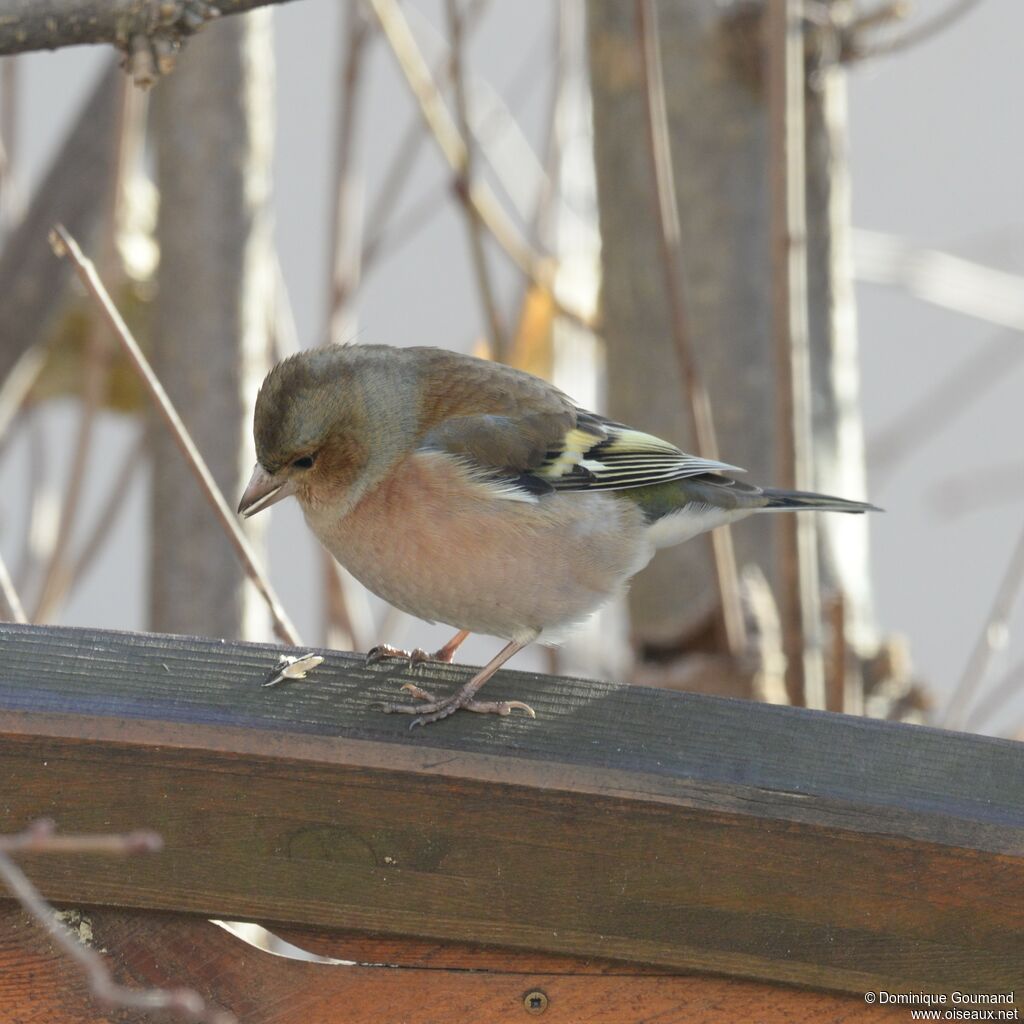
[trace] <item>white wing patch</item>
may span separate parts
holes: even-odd
[[[705,473],[744,472],[737,467],[714,460],[703,459],[683,452],[675,446],[653,435],[605,421],[600,423],[604,435],[578,427],[567,434],[562,447],[550,453],[548,461],[534,473],[558,490],[615,490],[668,482]]]

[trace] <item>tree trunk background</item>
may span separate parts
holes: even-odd
[[[251,411],[258,385],[267,368],[267,299],[273,292],[269,203],[273,129],[273,57],[270,12],[262,11],[218,23],[190,42],[175,72],[154,90],[153,121],[161,201],[157,233],[161,252],[155,318],[154,367],[230,504],[236,500],[251,468]],[[265,636],[262,611],[212,513],[167,434],[154,425],[150,584],[150,625],[154,630],[225,637]]]
[[[774,455],[776,415],[771,327],[771,264],[767,100],[763,86],[760,6],[660,3],[658,7],[667,110],[682,238],[688,324],[709,393],[722,459],[746,468],[753,483],[772,484],[777,478]],[[692,451],[681,372],[672,340],[661,267],[649,150],[641,49],[637,40],[634,5],[610,0],[592,0],[587,9],[596,165],[602,240],[602,317],[608,349],[609,415],[665,437]],[[864,493],[864,469],[857,379],[855,320],[848,248],[849,215],[845,157],[845,86],[841,69],[817,74],[807,96],[809,289],[817,487],[855,499]],[[633,636],[638,646],[672,647],[702,628],[718,602],[708,543],[699,540],[662,552],[632,584],[629,600]],[[872,637],[865,517],[821,516],[824,586],[846,591],[857,636],[868,644]],[[777,576],[777,547],[773,516],[747,519],[733,530],[738,566],[758,565],[772,584]]]

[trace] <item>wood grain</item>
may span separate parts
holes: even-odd
[[[24,860],[46,894],[61,900],[170,910],[643,963],[856,992],[872,988],[995,992],[1024,987],[1024,748],[1020,744],[835,715],[557,678],[504,673],[493,682],[494,694],[527,700],[538,710],[538,721],[462,716],[410,735],[404,722],[371,709],[407,676],[393,666],[367,669],[356,656],[325,652],[326,662],[303,683],[268,691],[259,687],[276,662],[278,648],[194,639],[0,626],[0,770],[8,782],[0,809],[0,830],[11,832],[42,813],[77,831],[155,827],[167,840],[164,854],[125,862],[52,856]],[[452,667],[422,673],[442,691],[466,678],[467,670]]]
[[[246,1024],[380,1024],[396,1020],[406,1024],[528,1024],[532,1019],[550,1024],[619,1024],[655,1020],[662,1024],[704,1024],[711,1020],[759,1021],[765,1024],[869,1024],[908,1019],[907,1011],[867,1006],[861,998],[707,976],[643,975],[609,963],[601,973],[591,973],[589,965],[566,959],[559,972],[547,973],[544,962],[467,969],[456,951],[405,949],[400,941],[387,944],[388,966],[306,963],[274,956],[245,944],[209,922],[180,915],[148,911],[123,912],[104,910],[85,912],[96,946],[104,948],[108,964],[121,983],[140,986],[193,987],[210,1003],[233,1011]],[[123,1012],[105,1014],[93,1005],[76,970],[17,909],[0,907],[0,1006],[13,1024],[143,1024],[154,1018]],[[524,997],[541,992],[548,1003],[542,1015],[526,1013]],[[437,966],[438,954],[452,966]]]

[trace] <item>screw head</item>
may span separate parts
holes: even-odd
[[[537,1015],[544,1013],[548,1006],[548,997],[542,990],[536,989],[528,992],[524,995],[523,1002],[524,1008],[528,1014]]]

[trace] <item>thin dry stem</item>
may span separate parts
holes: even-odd
[[[903,33],[886,40],[867,47],[861,46],[855,41],[846,59],[862,60],[897,54],[928,41],[952,26],[981,4],[982,0],[955,0],[948,7]]]
[[[249,544],[176,410],[107,293],[92,263],[82,253],[77,243],[62,225],[57,225],[51,233],[50,240],[56,255],[70,257],[83,284],[98,304],[122,347],[151,397],[234,548],[247,575],[266,602],[274,623],[275,631],[283,641],[300,647],[300,639],[264,572],[258,564]]]
[[[974,695],[982,685],[995,652],[1002,647],[1011,614],[1024,582],[1024,529],[1022,529],[997,590],[992,606],[973,647],[963,672],[946,709],[942,723],[947,728],[959,729],[964,727],[967,708]]]
[[[1000,712],[1004,705],[1024,691],[1024,659],[1021,659],[994,685],[966,716],[965,729],[976,730],[984,723]]]
[[[382,229],[367,239],[363,246],[361,255],[362,271],[364,276],[383,258],[390,255],[401,244],[406,244],[443,210],[443,199],[448,187],[446,183],[427,192],[388,227]]]
[[[415,98],[431,134],[452,170],[457,172],[465,163],[465,143],[450,113],[397,0],[369,0],[384,34]],[[538,253],[523,236],[484,180],[471,183],[466,198],[495,240],[532,283],[548,292],[553,298],[557,312],[592,331],[593,327],[590,316],[558,299],[554,289],[554,262],[551,257]]]
[[[24,352],[4,381],[0,385],[0,457],[4,454],[13,434],[11,428],[18,415],[26,409],[29,395],[40,375],[45,364],[47,355],[45,345],[34,345]]]
[[[681,231],[675,191],[661,59],[656,5],[650,0],[636,0],[635,10],[644,76],[650,162],[657,200],[658,232],[673,339],[683,376],[692,433],[700,457],[718,459],[717,443],[709,399],[701,376],[688,325],[685,305]],[[716,574],[724,635],[730,654],[738,658],[746,648],[746,632],[741,603],[738,574],[730,528],[725,526],[711,532],[709,538]]]
[[[339,94],[341,98],[340,114],[335,135],[334,160],[334,186],[331,199],[331,229],[329,241],[329,278],[326,341],[334,340],[339,331],[335,327],[359,286],[361,261],[359,239],[353,236],[360,226],[352,216],[355,205],[352,194],[356,187],[356,142],[364,75],[364,57],[372,26],[361,3],[349,5],[347,21],[344,26],[345,52],[340,68]]]
[[[997,463],[977,464],[969,465],[931,485],[927,497],[930,508],[940,519],[948,521],[982,510],[1010,503],[1019,503],[1024,497],[1024,463],[1018,458]],[[983,489],[977,486],[978,480],[986,481]]]
[[[363,251],[364,265],[368,260],[368,254],[381,248],[385,234],[394,234],[387,231],[387,222],[398,206],[398,201],[405,186],[411,178],[419,150],[428,137],[423,119],[417,112],[412,118],[393,154],[389,165],[382,177],[382,182],[366,220],[366,241]],[[478,24],[489,0],[472,0],[463,16],[464,33],[468,37]],[[433,77],[443,85],[451,80],[453,55],[449,52],[434,66]],[[438,207],[437,200],[430,196],[430,210],[435,211]]]
[[[476,209],[469,200],[476,174],[476,144],[470,124],[465,76],[465,39],[464,18],[458,7],[458,0],[447,0],[446,7],[451,44],[451,67],[458,126],[464,141],[464,158],[461,166],[456,169],[456,194],[465,216],[472,265],[482,309],[488,328],[492,351],[498,361],[506,362],[509,354],[507,336],[498,307],[488,265],[484,243],[484,226]]]
[[[109,340],[100,322],[92,321],[89,325],[85,348],[81,390],[81,405],[73,455],[62,504],[56,538],[32,617],[33,622],[39,622],[55,608],[59,601],[58,594],[66,593],[69,583],[68,553],[82,503],[82,496],[91,454],[97,419],[107,382],[111,352]],[[110,279],[122,276],[117,250],[117,233],[130,155],[134,147],[129,137],[132,133],[141,134],[142,124],[134,103],[134,91],[125,79],[120,83],[116,127],[113,142],[116,154],[104,218],[101,265],[104,276]]]
[[[21,66],[17,57],[10,57],[0,63],[0,234],[6,235],[9,226],[15,222],[19,213],[17,168],[19,137],[20,74]]]
[[[83,541],[70,570],[62,575],[57,586],[51,591],[49,603],[41,604],[36,612],[36,619],[45,621],[51,614],[54,607],[65,600],[90,568],[118,521],[119,515],[130,491],[130,485],[145,463],[147,444],[146,432],[143,428],[123,460],[105,502],[96,515],[92,527]]]
[[[773,331],[776,360],[777,446],[780,487],[792,489],[813,489],[813,459],[811,443],[811,398],[807,296],[804,113],[805,77],[802,13],[800,0],[769,0],[767,11],[768,51],[769,153],[771,186],[773,313]],[[822,708],[825,702],[816,529],[813,517],[796,514],[778,517],[781,593],[779,603],[791,703]]]
[[[100,853],[121,855],[159,850],[163,844],[158,835],[148,832],[137,832],[124,835],[55,836],[52,822],[41,819],[22,833],[10,836],[0,836],[0,880],[23,908],[44,930],[61,950],[80,967],[86,976],[91,993],[103,1007],[154,1011],[167,1011],[184,1020],[209,1024],[237,1024],[232,1013],[209,1006],[198,993],[190,989],[132,989],[118,985],[113,979],[102,957],[82,942],[60,921],[54,908],[44,900],[26,876],[11,858],[10,853]]]
[[[340,63],[339,91],[341,106],[335,136],[334,167],[334,188],[332,192],[332,215],[328,257],[329,274],[325,337],[328,342],[352,333],[349,318],[350,306],[361,279],[361,244],[357,197],[357,131],[360,113],[366,49],[373,27],[361,2],[349,5],[344,27],[344,56]],[[359,647],[359,640],[368,643],[368,638],[357,638],[352,628],[345,582],[332,566],[334,559],[326,550],[319,553],[323,586],[324,638],[330,647]]]
[[[27,620],[25,612],[2,556],[0,556],[0,618],[18,623],[25,624]]]
[[[1019,332],[1001,332],[998,336],[968,355],[934,387],[918,400],[905,407],[891,423],[867,443],[867,456],[873,480],[878,483],[888,479],[904,460],[969,409],[971,405],[1006,378],[1024,359],[1024,336]]]

